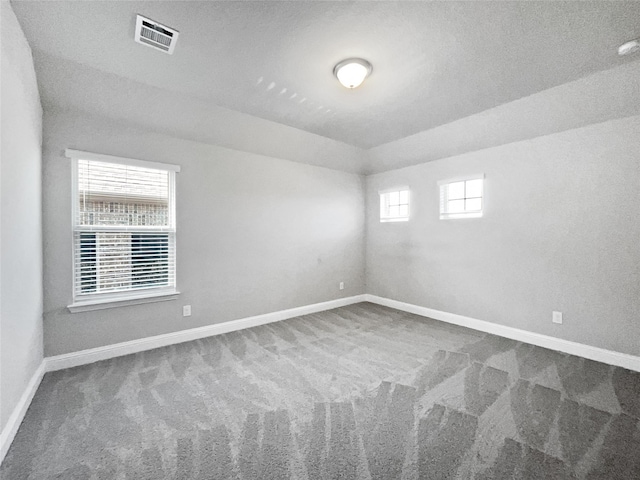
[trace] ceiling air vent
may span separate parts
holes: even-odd
[[[178,31],[137,14],[135,37],[135,41],[142,44],[162,51],[171,55],[175,48],[179,33]]]

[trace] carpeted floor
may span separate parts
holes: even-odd
[[[367,303],[363,303],[264,326],[47,374],[0,470],[2,480],[37,479],[310,479],[538,479],[640,479],[640,374]]]

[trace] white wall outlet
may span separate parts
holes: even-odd
[[[183,307],[183,317],[191,316],[191,305],[186,305],[184,306]]]
[[[563,322],[563,316],[562,312],[554,311],[552,313],[552,322],[558,324],[562,324]]]
[[[339,284],[339,288],[340,290],[344,290],[344,282],[340,282]]]

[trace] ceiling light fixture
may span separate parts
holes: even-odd
[[[636,39],[627,42],[621,45],[618,49],[618,54],[621,56],[629,55],[640,51],[640,39]]]
[[[366,60],[358,58],[351,58],[339,62],[334,68],[334,74],[342,85],[349,89],[353,89],[359,86],[372,72],[372,65]]]

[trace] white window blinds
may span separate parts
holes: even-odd
[[[175,225],[175,166],[149,163],[152,168],[145,166],[145,162],[122,159],[114,161],[103,161],[107,157],[85,153],[74,158],[74,216],[73,220],[74,268],[74,302],[98,298],[105,298],[156,293],[160,290],[174,291],[176,282],[175,241],[176,230]]]

